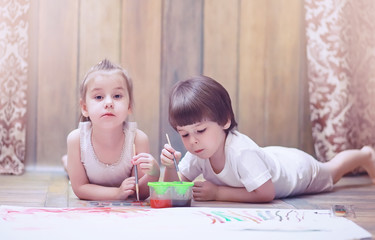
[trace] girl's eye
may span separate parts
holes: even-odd
[[[123,97],[121,96],[123,95],[118,94],[114,95],[115,100],[116,99],[119,99]]]
[[[103,97],[99,95],[94,97],[96,100],[102,100],[103,98]]]

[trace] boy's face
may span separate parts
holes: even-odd
[[[181,137],[183,143],[186,149],[191,153],[203,159],[209,159],[217,154],[221,154],[224,149],[225,140],[226,136],[225,130],[230,126],[230,120],[225,126],[221,126],[217,123],[212,121],[202,121],[191,125],[181,126],[177,126],[177,130]]]
[[[124,79],[120,73],[110,72],[99,72],[92,77],[87,84],[87,89],[86,98],[81,103],[82,114],[89,117],[94,124],[100,123],[102,127],[111,127],[119,125],[123,123],[131,112],[129,101],[129,94]]]

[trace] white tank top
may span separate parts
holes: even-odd
[[[133,165],[131,162],[132,156],[133,155],[132,148],[134,141],[137,125],[135,122],[131,122],[125,123],[123,129],[125,138],[123,147],[120,159],[116,163],[112,164],[107,164],[100,162],[95,153],[93,147],[91,140],[92,126],[91,122],[90,121],[86,122],[79,122],[80,135],[80,139],[81,161],[85,167],[86,173],[90,183],[104,186],[113,187],[119,187],[123,181],[127,178],[131,176],[131,172]]]

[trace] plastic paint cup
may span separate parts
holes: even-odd
[[[191,206],[192,192],[192,188],[194,184],[193,182],[182,182],[184,183],[178,182],[172,182],[173,189],[172,194],[172,206],[177,207],[189,207]]]
[[[149,182],[148,185],[150,189],[150,204],[152,208],[178,207],[191,207],[192,192],[192,188],[194,184],[193,182]]]

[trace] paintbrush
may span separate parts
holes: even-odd
[[[173,159],[177,174],[180,181],[182,183],[181,177],[180,177],[178,165],[174,155],[173,153]],[[166,134],[166,137],[169,145],[172,147],[168,134]]]
[[[134,165],[135,171],[135,177],[136,189],[136,193],[137,201],[139,201],[139,189],[138,176],[137,165]],[[136,155],[135,144],[133,144],[133,156],[135,156]]]

